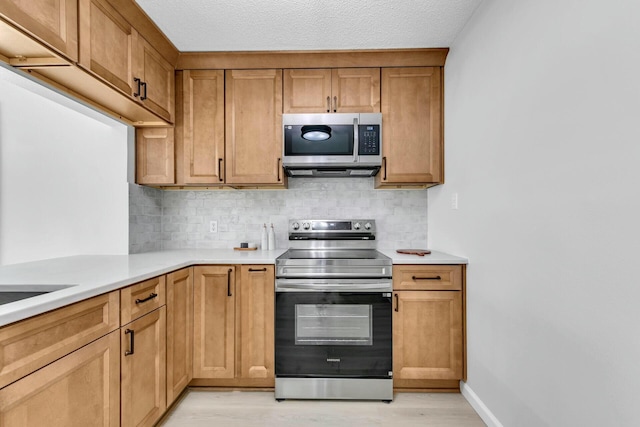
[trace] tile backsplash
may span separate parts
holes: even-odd
[[[285,190],[214,190],[186,191],[160,190],[130,184],[130,253],[167,249],[192,248],[233,248],[243,242],[260,243],[262,224],[273,224],[276,232],[276,248],[288,248],[287,233],[288,220],[292,218],[332,219],[347,218],[374,218],[378,224],[377,246],[384,249],[409,248],[425,248],[427,241],[427,190],[373,190],[373,178],[297,178],[289,180],[289,188]],[[209,230],[211,221],[217,221],[217,232],[212,234]]]

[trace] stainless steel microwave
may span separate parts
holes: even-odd
[[[295,177],[365,177],[374,176],[379,171],[382,161],[382,113],[335,113],[333,114],[283,114],[284,139],[283,150],[283,167],[288,176]]]

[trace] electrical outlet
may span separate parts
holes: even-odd
[[[217,221],[210,221],[210,232],[213,233],[217,233],[218,231],[217,225]]]
[[[458,193],[453,193],[451,196],[451,209],[456,210],[458,209]]]

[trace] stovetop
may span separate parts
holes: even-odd
[[[315,259],[326,260],[333,259],[338,260],[343,259],[376,260],[385,260],[389,258],[374,249],[290,249],[278,258],[282,260],[287,259],[293,260],[300,259]]]
[[[281,278],[304,277],[324,278],[329,277],[387,277],[391,275],[392,259],[375,250],[375,219],[327,220],[294,219],[289,221],[289,231],[290,249],[276,259],[276,277]]]

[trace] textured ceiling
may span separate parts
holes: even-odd
[[[180,51],[315,50],[413,48],[449,47],[482,0],[135,0]]]

